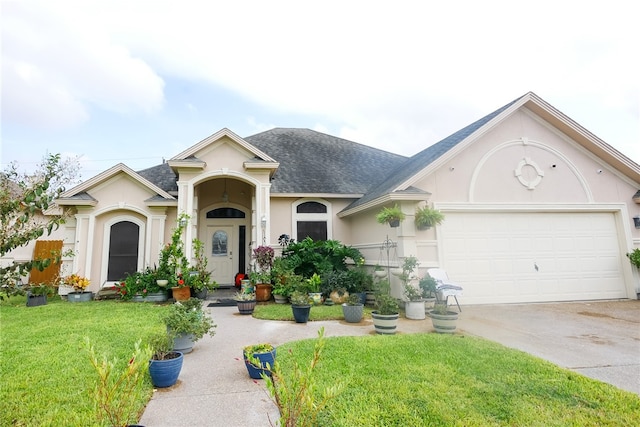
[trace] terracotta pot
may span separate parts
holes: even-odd
[[[173,297],[175,301],[185,301],[189,299],[191,295],[190,296],[190,291],[191,291],[189,287],[185,286],[186,287],[173,287],[172,290]]]
[[[270,284],[256,284],[255,295],[256,293],[256,300],[259,302],[269,301],[271,298],[272,289],[272,285]]]

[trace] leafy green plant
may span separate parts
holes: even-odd
[[[432,311],[437,314],[442,315],[446,315],[448,311],[448,306],[446,302],[439,302],[435,304]]]
[[[261,343],[243,347],[243,351],[244,359],[250,363],[255,367],[262,368],[261,361],[253,356],[254,354],[259,353],[268,353],[273,351],[275,347],[269,343]]]
[[[632,265],[633,265],[638,268],[640,268],[640,250],[639,248],[635,248],[632,252],[626,254],[626,255],[629,259]]]
[[[214,329],[216,326],[211,317],[202,310],[201,305],[201,301],[195,298],[191,298],[183,302],[176,302],[171,305],[167,313],[163,316],[163,320],[169,330],[175,334],[189,334],[193,336],[193,341],[200,340],[206,333],[213,337],[215,334]]]
[[[404,296],[410,301],[418,301],[422,300],[423,296],[423,294],[422,290],[410,283],[406,283],[404,286]]]
[[[427,229],[435,225],[441,224],[444,219],[444,215],[438,210],[426,206],[424,207],[416,209],[415,214],[414,220],[415,224],[418,229]]]
[[[383,207],[376,215],[376,219],[378,223],[383,224],[387,223],[391,224],[393,222],[398,221],[402,221],[407,217],[396,203],[393,207]]]
[[[390,295],[386,294],[377,294],[376,297],[375,304],[378,314],[384,315],[388,315],[397,314],[399,310],[398,300]]]
[[[205,290],[215,290],[217,287],[217,283],[211,279],[211,273],[207,270],[208,262],[207,258],[204,253],[204,243],[198,239],[193,239],[192,244],[195,262],[190,271],[191,278],[190,283],[191,287],[197,292],[201,292]]]
[[[279,425],[283,427],[313,427],[318,425],[318,417],[331,400],[338,396],[344,385],[339,382],[323,388],[318,395],[318,386],[315,372],[326,344],[323,327],[318,332],[318,337],[315,344],[311,361],[305,366],[294,360],[292,369],[282,370],[277,359],[274,364],[269,370],[270,375],[261,373],[270,394],[280,413]]]
[[[233,298],[237,301],[252,301],[256,299],[255,293],[253,292],[236,292]]]
[[[312,293],[316,293],[320,292],[320,288],[322,281],[321,277],[316,273],[314,273],[310,278],[306,279],[306,288],[308,292]]]
[[[290,295],[291,304],[295,306],[304,306],[309,305],[311,304],[311,300],[307,292],[295,291]]]
[[[10,163],[8,167],[0,173],[0,257],[45,235],[49,235],[61,225],[70,214],[70,210],[63,211],[62,215],[52,212],[43,216],[43,212],[48,210],[56,199],[65,191],[65,185],[75,181],[78,176],[79,164],[76,159],[61,160],[60,154],[47,154],[32,174],[19,173],[17,162]],[[46,256],[39,256],[25,262],[9,262],[0,266],[0,301],[9,296],[23,294],[20,278],[25,275],[33,268],[42,271],[51,265],[60,263],[64,255],[59,251],[53,251]],[[73,256],[73,251],[67,251],[64,256]]]
[[[353,306],[358,305],[362,305],[360,298],[357,294],[351,294],[347,297],[346,304],[349,305]]]
[[[427,275],[420,279],[419,286],[422,292],[422,296],[425,298],[435,298],[436,293],[437,283],[432,277],[427,274]]]
[[[138,420],[139,414],[138,400],[145,395],[144,382],[152,352],[148,346],[142,348],[139,340],[135,344],[134,351],[126,366],[116,358],[109,359],[105,356],[98,356],[96,351],[89,338],[85,337],[84,347],[88,353],[91,364],[97,373],[98,377],[93,391],[93,395],[98,422],[108,421],[110,425],[115,427],[126,426]]]
[[[174,343],[175,333],[167,331],[165,332],[157,333],[150,338],[149,342],[149,346],[152,352],[151,358],[154,360],[165,360],[173,358],[176,353],[173,349]]]
[[[373,278],[362,265],[358,265],[354,267],[349,269],[347,275],[347,285],[346,289],[351,293],[360,293],[366,290],[371,288],[372,284]]]
[[[344,271],[347,269],[347,260],[351,260],[356,264],[361,264],[363,259],[361,252],[354,248],[347,246],[336,240],[315,241],[308,237],[302,241],[290,244],[283,249],[282,257],[287,266],[295,272],[305,278],[309,278],[315,273],[322,275],[329,271],[341,270]]]

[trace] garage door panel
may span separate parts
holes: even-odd
[[[526,302],[539,302],[617,298],[625,298],[626,294],[614,217],[613,213],[541,213],[485,212],[479,213],[449,213],[442,227],[443,265],[453,280],[462,284],[465,288],[463,299],[467,303]]]

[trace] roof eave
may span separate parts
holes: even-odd
[[[338,218],[343,218],[349,216],[374,208],[393,202],[409,201],[410,202],[418,202],[427,201],[431,193],[426,191],[421,193],[409,192],[399,192],[389,193],[367,202],[352,208],[346,208],[337,214]]]

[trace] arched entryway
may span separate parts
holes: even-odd
[[[232,285],[236,273],[247,273],[247,268],[249,240],[247,236],[247,231],[250,225],[250,211],[240,206],[232,207],[226,206],[224,207],[215,207],[203,210],[201,217],[199,235],[204,244],[204,248],[212,278],[220,285]]]

